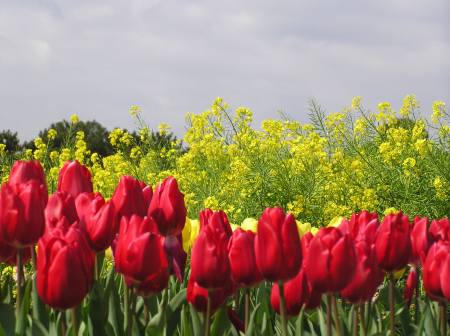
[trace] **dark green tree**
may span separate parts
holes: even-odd
[[[4,130],[0,132],[0,143],[5,144],[6,146],[6,150],[11,153],[17,152],[20,148],[20,143],[17,132],[13,132],[10,130]]]

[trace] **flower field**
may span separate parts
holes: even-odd
[[[53,146],[58,132],[52,128],[42,137],[36,138],[32,149],[11,153],[0,143],[1,188],[0,193],[0,335],[322,335],[449,335],[450,267],[450,115],[445,102],[435,101],[426,114],[414,95],[407,95],[397,112],[388,101],[379,103],[374,110],[364,107],[362,97],[356,97],[342,111],[328,114],[314,100],[310,103],[308,123],[301,123],[288,116],[263,121],[260,127],[254,127],[252,111],[241,106],[233,110],[219,97],[206,112],[186,115],[186,130],[182,141],[170,136],[169,124],[159,125],[157,144],[139,106],[132,106],[129,111],[136,124],[135,134],[116,127],[107,137],[115,152],[102,156],[91,149],[83,131],[77,130],[78,116],[72,115],[69,132],[60,147]]]

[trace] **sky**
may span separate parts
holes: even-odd
[[[255,128],[265,118],[277,118],[280,111],[297,120],[307,121],[308,101],[315,98],[328,112],[335,112],[350,104],[352,96],[362,96],[364,105],[372,109],[381,101],[389,101],[398,109],[405,94],[417,94],[424,114],[429,114],[433,100],[450,101],[450,4],[447,0],[327,0],[281,0],[273,1],[249,0],[205,1],[189,0],[104,0],[59,1],[55,0],[0,0],[0,129],[16,130],[22,140],[29,140],[53,122],[68,118],[75,113],[83,120],[97,120],[108,128],[119,127],[134,129],[134,123],[128,112],[130,105],[140,105],[147,123],[155,129],[160,122],[168,122],[177,135],[182,135],[185,129],[185,112],[199,113],[207,109],[218,95],[223,97],[232,108],[246,106],[253,110]]]

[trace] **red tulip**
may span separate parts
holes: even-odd
[[[118,220],[115,211],[114,206],[112,202],[106,202],[100,194],[86,193],[82,193],[77,198],[75,203],[80,221],[80,226],[85,233],[90,245],[96,252],[100,252],[108,248],[111,244],[118,230]]]
[[[178,237],[172,236],[168,236],[164,237],[164,247],[169,264],[170,274],[174,274],[179,282],[182,283],[183,281],[184,271],[187,259],[187,253],[183,249],[182,239],[181,235],[177,236]]]
[[[251,287],[255,285],[263,279],[256,264],[256,259],[254,249],[255,234],[251,231],[245,231],[239,228],[233,232],[233,233],[228,246],[229,251],[228,255],[230,264],[232,278],[240,285],[246,287]]]
[[[136,285],[135,288],[137,294],[144,297],[148,297],[152,295],[160,292],[167,287],[169,278],[169,273],[167,268],[161,268],[158,273],[142,282]],[[126,277],[127,286],[132,287],[136,284],[133,279]]]
[[[59,173],[57,191],[64,191],[70,194],[75,198],[82,192],[93,192],[93,187],[91,174],[88,169],[77,161],[67,161],[62,168]]]
[[[289,316],[298,315],[302,307],[305,306],[305,309],[314,309],[319,306],[321,297],[319,292],[313,290],[312,285],[307,280],[306,273],[302,267],[296,277],[288,281],[284,285],[284,295],[286,306],[286,311]],[[279,287],[278,283],[274,283],[272,287],[270,301],[273,309],[280,315],[280,304]]]
[[[408,307],[410,306],[415,289],[416,291],[418,281],[418,277],[417,272],[415,267],[412,267],[410,271],[407,278],[405,285],[403,296],[405,301],[406,302]]]
[[[353,240],[355,242],[363,240],[370,245],[374,242],[376,231],[379,225],[378,221],[378,217],[377,213],[371,213],[367,211],[363,211],[356,214],[352,214],[350,221],[343,220],[339,228],[343,233],[348,233]]]
[[[120,230],[114,257],[117,271],[123,274],[130,279],[130,283],[137,286],[144,282],[154,280],[160,272],[168,268],[168,262],[165,253],[163,244],[164,242],[163,237],[156,233],[151,232],[151,223],[152,219],[147,217],[142,218],[134,214],[131,218],[123,217],[120,226]]]
[[[148,186],[144,184],[143,188],[142,189],[143,196],[145,205],[145,208],[148,209],[150,205],[153,194],[153,191],[151,186],[149,184]]]
[[[411,259],[414,264],[417,265],[425,260],[428,250],[431,244],[431,236],[428,231],[428,218],[424,217],[423,218],[415,217],[412,228],[410,237],[412,250]]]
[[[65,192],[60,192],[58,191],[51,195],[46,206],[45,211],[46,227],[51,229],[56,226],[56,225],[62,217],[65,217],[70,225],[78,221],[78,216],[76,210],[74,197],[70,194]]]
[[[375,247],[377,259],[380,266],[385,272],[392,272],[404,268],[410,259],[411,253],[410,224],[407,216],[400,212],[396,214],[390,214],[386,216],[377,231],[375,241]]]
[[[148,216],[152,216],[155,220],[158,226],[159,231],[162,235],[166,236],[170,235],[175,236],[180,234],[184,227],[187,213],[184,201],[184,196],[180,191],[176,179],[173,177],[168,177],[160,184],[158,184],[152,197],[149,209],[148,210]]]
[[[0,236],[9,244],[17,248],[21,248],[31,246],[35,244],[44,231],[45,226],[44,211],[47,192],[43,185],[39,185],[36,180],[30,180],[29,182],[15,185],[3,184],[0,191]]]
[[[264,278],[274,282],[277,281],[285,281],[291,279],[296,276],[301,266],[302,258],[300,240],[296,224],[294,218],[291,214],[285,215],[281,208],[266,208],[258,222],[257,234],[255,240],[255,252],[257,265]]]
[[[229,260],[228,259],[228,239],[226,233],[220,229],[220,225],[217,225],[217,220],[221,218],[216,213],[209,217],[207,223],[203,223],[199,234],[193,246],[191,256],[191,275],[200,286],[209,289],[224,287],[231,276]]]
[[[429,231],[429,232],[431,236],[434,241],[441,240],[445,240],[450,241],[450,222],[449,218],[445,217],[445,218],[433,220],[430,226]]]
[[[112,201],[119,217],[125,216],[130,218],[133,214],[142,217],[146,216],[147,210],[146,202],[145,200],[140,181],[130,176],[122,176],[116,188],[112,197]]]
[[[230,238],[233,232],[225,212],[221,210],[217,211],[213,211],[210,209],[205,209],[200,212],[200,231],[207,224],[216,228],[216,229],[225,233],[228,240]]]
[[[192,304],[197,311],[202,312],[206,312],[207,308],[207,300],[209,295],[211,302],[211,313],[214,313],[225,301],[230,295],[232,295],[235,289],[234,285],[229,279],[225,284],[225,286],[220,288],[208,291],[207,289],[202,287],[196,282],[192,276],[188,279],[187,290],[187,294],[186,299],[188,303]]]
[[[19,184],[25,183],[31,180],[36,180],[39,185],[44,185],[45,189],[47,187],[45,175],[43,168],[39,161],[35,160],[26,161],[18,160],[13,165],[11,169],[8,182],[10,185]]]
[[[8,244],[4,241],[0,239],[0,263],[5,263],[9,265],[14,266],[17,264],[17,249],[14,247]],[[21,259],[23,264],[27,263],[31,257],[31,248],[35,247],[30,247],[30,248],[26,248],[22,249]]]
[[[304,264],[308,279],[317,290],[321,292],[338,292],[344,288],[350,283],[356,268],[356,258],[354,244],[351,238],[347,234],[343,234],[338,228],[328,227],[320,229],[311,241],[309,246],[308,253],[304,261]]]
[[[93,282],[94,259],[95,257],[83,235],[79,229],[74,226],[70,226],[67,224],[60,227],[69,227],[66,231],[59,228],[47,231],[45,235],[40,239],[38,244],[37,265],[37,286],[38,294],[43,302],[54,308],[62,310],[78,306],[90,290]],[[61,221],[66,220],[62,217]]]
[[[384,277],[384,273],[379,267],[376,256],[374,247],[367,244],[363,241],[359,241],[355,243],[356,259],[356,266],[354,274],[347,286],[340,292],[341,296],[352,303],[363,303],[369,301],[373,296],[378,288],[382,284]]]
[[[450,242],[448,241],[440,240],[433,244],[429,250],[423,266],[423,284],[426,292],[433,300],[440,301],[450,300]]]

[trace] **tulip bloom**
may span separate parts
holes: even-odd
[[[101,252],[110,246],[118,230],[118,222],[114,206],[112,202],[105,202],[104,198],[99,194],[85,193],[81,193],[75,201],[81,229],[86,233],[86,236],[91,247],[97,252]]]
[[[76,210],[74,197],[70,194],[65,192],[60,192],[58,191],[51,195],[46,206],[45,211],[46,227],[50,229],[56,226],[56,225],[62,217],[65,217],[67,221],[70,225],[78,221],[78,216]]]
[[[232,278],[240,285],[246,287],[251,287],[255,285],[263,279],[257,267],[254,247],[255,234],[251,231],[245,231],[239,228],[233,232],[233,233],[228,246],[229,251],[228,254],[230,265]]]
[[[122,176],[117,186],[111,199],[113,203],[117,213],[119,217],[125,216],[130,218],[133,214],[142,217],[146,216],[147,211],[147,207],[145,198],[143,192],[141,182],[130,176]]]
[[[331,292],[338,292],[344,288],[350,283],[356,268],[356,258],[354,244],[351,238],[347,234],[343,234],[338,228],[331,227],[322,228],[310,241],[308,253],[304,261],[304,264],[308,279],[317,290],[324,293]]]
[[[411,253],[410,224],[407,216],[400,212],[396,214],[390,214],[386,216],[377,231],[375,241],[375,247],[377,259],[380,266],[385,272],[392,272],[404,268],[410,259]]]
[[[93,281],[94,260],[95,256],[91,250],[84,236],[80,230],[74,226],[70,226],[68,224],[59,226],[69,228],[66,230],[58,228],[47,231],[45,235],[40,239],[38,244],[37,265],[37,288],[38,294],[42,301],[52,307],[61,310],[75,307],[80,304],[83,299],[91,289]],[[61,221],[66,220],[63,217]]]
[[[35,244],[44,231],[45,226],[44,211],[46,200],[47,190],[35,180],[30,180],[29,182],[15,185],[3,184],[0,191],[0,235],[4,241],[17,248],[21,248],[31,246]]]
[[[415,217],[412,228],[411,233],[411,244],[412,250],[411,259],[414,264],[418,265],[420,261],[422,264],[426,257],[426,255],[431,244],[431,236],[428,230],[428,218],[424,217],[423,218]]]
[[[418,277],[417,272],[415,267],[412,267],[410,271],[407,278],[405,285],[403,296],[404,299],[407,304],[408,308],[410,306],[415,289],[416,291],[418,281]]]
[[[225,212],[221,210],[217,211],[213,211],[210,209],[205,209],[199,213],[200,221],[200,232],[205,225],[209,225],[220,231],[224,232],[228,240],[230,238],[233,232]]]
[[[296,223],[294,218],[291,214],[285,215],[281,208],[266,208],[258,222],[257,234],[255,240],[255,248],[256,262],[259,269],[264,278],[274,282],[277,281],[285,281],[291,279],[296,276],[300,268],[302,260],[301,245]]]
[[[140,283],[135,286],[135,283],[133,279],[126,277],[125,278],[128,287],[133,287],[134,285],[137,294],[143,297],[148,297],[152,295],[160,292],[167,287],[170,274],[167,268],[161,268],[157,274],[150,278]]]
[[[340,291],[341,296],[352,303],[363,303],[370,300],[373,296],[378,288],[382,284],[384,277],[384,273],[379,267],[375,253],[374,246],[367,245],[364,241],[359,241],[355,244],[356,258],[356,266],[354,274],[350,281],[345,288]]]
[[[228,238],[226,232],[223,231],[218,221],[222,218],[219,214],[219,212],[215,212],[214,214],[208,217],[200,215],[201,219],[208,221],[202,223],[200,233],[197,238],[192,249],[191,260],[191,275],[200,286],[209,289],[224,287],[231,275],[230,266],[228,258]]]
[[[45,189],[47,187],[45,175],[43,168],[39,161],[35,160],[26,161],[18,160],[13,165],[11,169],[8,182],[10,185],[19,184],[25,183],[31,180],[36,180],[39,185],[44,185]]]
[[[441,240],[445,240],[450,241],[450,222],[449,218],[445,217],[445,218],[433,220],[430,226],[429,231],[429,232],[431,236],[434,241]]]
[[[450,242],[441,240],[432,245],[428,253],[423,266],[423,284],[426,291],[430,298],[437,301],[441,301],[450,300]]]
[[[88,169],[77,161],[67,161],[62,168],[59,173],[57,190],[66,192],[70,194],[75,198],[82,192],[93,192],[93,187],[91,174]]]
[[[376,231],[379,225],[378,221],[378,217],[377,213],[371,213],[367,211],[363,211],[356,214],[352,214],[350,221],[344,219],[339,227],[340,231],[344,233],[348,233],[355,243],[356,242],[362,240],[366,241],[366,243],[370,245],[374,242]]]
[[[4,263],[12,266],[16,266],[17,262],[17,249],[14,247],[8,244],[0,238],[0,263]],[[35,247],[32,247],[23,249],[22,250],[21,256],[22,264],[26,264],[31,257],[31,251],[30,249]]]
[[[235,289],[233,283],[229,280],[225,283],[224,287],[218,288],[213,290],[209,290],[200,286],[195,280],[192,276],[188,279],[187,290],[187,294],[186,299],[188,303],[192,304],[197,311],[205,313],[207,309],[207,301],[209,296],[211,303],[211,313],[214,313],[225,301],[230,295],[232,295]]]
[[[184,196],[180,191],[176,179],[173,177],[168,177],[160,184],[158,184],[152,197],[149,209],[148,210],[148,215],[154,218],[158,226],[159,232],[164,236],[176,236],[181,233],[185,224],[187,212],[184,201]]]
[[[168,263],[164,249],[164,241],[163,237],[156,233],[152,232],[152,219],[147,217],[142,218],[134,214],[131,218],[123,217],[120,226],[120,230],[114,257],[117,271],[129,279],[129,285],[138,286],[144,282],[156,279],[161,272],[168,269]]]
[[[307,279],[306,273],[302,267],[296,277],[288,281],[284,285],[284,296],[286,304],[286,311],[289,316],[298,315],[302,307],[305,306],[305,309],[316,309],[320,304],[321,294],[313,289],[313,287]],[[271,292],[270,300],[272,308],[280,315],[280,304],[279,287],[278,283],[274,283]]]

